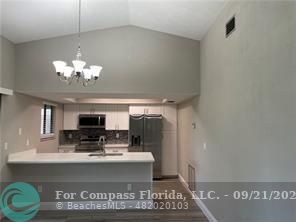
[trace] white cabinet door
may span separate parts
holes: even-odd
[[[95,110],[94,105],[88,104],[82,104],[80,105],[79,106],[79,113],[82,114],[94,114],[95,112]]]
[[[165,105],[163,108],[163,130],[166,131],[176,131],[177,129],[177,110],[176,105]]]
[[[106,105],[106,130],[116,130],[117,128],[117,122],[118,124],[117,117],[117,106],[115,105]]]
[[[131,105],[129,108],[129,113],[132,115],[141,115],[146,113],[147,106],[137,105]]]
[[[149,105],[151,106],[147,106],[147,109],[146,114],[157,114],[162,115],[163,113],[163,106],[161,105]]]
[[[78,123],[79,109],[79,105],[75,104],[65,104],[64,107],[64,130],[77,130],[78,128]]]
[[[100,104],[96,104],[92,106],[94,106],[94,114],[106,114],[106,105]]]
[[[176,131],[163,131],[162,150],[162,174],[165,175],[177,175],[177,135]]]
[[[118,105],[117,108],[117,120],[118,130],[129,130],[129,106],[127,105]]]
[[[163,108],[162,105],[132,105],[134,106],[130,106],[130,110],[129,108],[130,114],[134,115],[135,114],[160,114],[160,116],[163,112]]]

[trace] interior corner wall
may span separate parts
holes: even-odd
[[[57,152],[59,140],[59,132],[63,127],[63,106],[57,103],[56,112],[55,139],[41,140],[40,134],[41,120],[41,109],[46,101],[32,97],[16,93],[14,96],[2,96],[1,123],[2,139],[1,148],[2,152],[1,163],[1,175],[4,180],[9,180],[9,167],[6,163],[9,152],[10,153],[18,152],[34,148],[37,148],[37,152]],[[4,151],[3,146],[4,143],[8,143],[8,149]],[[21,127],[22,134],[19,136],[19,130]],[[31,143],[27,146],[27,140]]]
[[[1,36],[0,37],[0,87],[13,90],[15,85],[15,45],[5,38]]]
[[[201,42],[201,89],[200,96],[178,106],[179,172],[187,180],[187,163],[195,164],[197,182],[265,182],[271,182],[296,181],[296,176],[295,172],[296,140],[295,134],[296,130],[296,74],[296,1],[230,1],[226,6],[219,17]],[[252,221],[257,221],[255,217],[261,221],[295,221],[289,215],[278,209],[272,207],[268,209],[258,208],[257,214],[247,209],[237,209],[235,205],[223,209],[223,205],[208,201],[203,201],[218,221],[248,221],[241,218],[248,218]],[[225,35],[225,24],[234,14],[236,18],[236,29],[227,39]],[[192,123],[196,123],[197,129],[192,129]],[[235,219],[231,218],[233,214],[237,214]]]

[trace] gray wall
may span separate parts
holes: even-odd
[[[180,160],[179,171],[186,179],[188,162],[194,164],[197,170],[197,181],[296,181],[295,167],[296,121],[296,74],[296,2],[237,1],[228,3],[214,25],[201,42],[201,93],[200,97],[179,106],[179,146]],[[241,215],[245,215],[262,217],[262,221],[294,221],[296,218],[287,218],[284,211],[278,212],[276,208],[262,209],[262,205],[258,216],[248,209],[232,210],[237,208],[228,206],[223,213],[223,204],[206,203],[219,221],[232,221],[225,219],[227,215],[237,212]],[[237,29],[229,38],[225,38],[225,24],[235,13],[237,18]],[[192,121],[197,123],[197,129],[193,130],[191,126]],[[207,143],[207,150],[203,149],[203,143]],[[250,221],[250,220],[237,219],[233,221]]]
[[[100,81],[93,87],[84,88],[77,84],[67,86],[59,81],[54,71],[52,61],[57,60],[63,60],[70,64],[75,57],[77,48],[77,36],[74,35],[43,40],[22,44],[16,46],[17,59],[16,84],[16,90],[23,92],[83,92],[106,93],[123,93],[160,94],[164,93],[185,94],[198,94],[199,90],[199,42],[171,35],[139,28],[132,26],[123,27],[90,32],[82,34],[82,48],[83,58],[87,63],[87,65],[95,64],[103,66]]]
[[[15,73],[15,46],[9,41],[1,36],[0,37],[0,87],[10,89],[14,89]]]
[[[33,97],[22,95],[18,93],[12,96],[2,96],[1,119],[1,129],[2,133],[1,138],[1,147],[2,154],[1,161],[2,165],[0,167],[2,180],[6,180],[11,175],[7,169],[6,162],[8,154],[35,148],[40,152],[57,152],[58,146],[59,136],[58,131],[62,129],[63,119],[63,108],[61,104],[56,107],[56,121],[55,130],[56,134],[55,139],[45,141],[41,141],[40,137],[40,133],[41,117],[40,119],[41,110],[44,101]],[[8,150],[4,150],[4,144],[6,141],[8,144]],[[30,142],[30,146],[26,146],[27,138]],[[22,135],[19,135],[19,128],[22,128]]]

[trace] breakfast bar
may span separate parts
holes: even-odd
[[[85,203],[79,194],[83,193],[83,199],[87,193],[96,194],[100,193],[111,194],[128,194],[135,193],[135,199],[140,192],[152,192],[153,170],[153,165],[154,159],[152,154],[148,152],[104,153],[37,153],[35,149],[22,152],[10,154],[7,161],[11,174],[11,181],[21,181],[30,183],[35,185],[37,189],[45,191],[40,193],[41,201],[41,209],[46,210],[55,210],[56,202],[67,200],[57,200],[57,191],[61,194],[73,193],[77,194],[72,202],[78,204]],[[123,203],[130,208],[135,208],[140,203],[146,203],[152,201],[148,199],[134,200],[136,199],[128,200],[112,200],[112,203]],[[98,205],[109,203],[111,200],[101,200],[90,200]],[[72,210],[66,208],[63,210]]]
[[[152,182],[153,178],[153,164],[154,160],[153,155],[149,152],[142,152],[108,153],[104,155],[100,153],[37,153],[35,148],[22,152],[15,153],[9,155],[7,162],[11,170],[11,174],[14,180],[28,181],[32,182],[36,181],[41,182],[51,181],[72,182],[90,181],[95,182],[129,182],[133,181],[140,182]],[[16,168],[18,172],[16,175],[12,173]]]

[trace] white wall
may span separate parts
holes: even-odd
[[[87,62],[87,65],[95,64],[104,66],[103,68],[100,79],[95,86],[83,88],[78,84],[73,84],[68,86],[58,80],[53,66],[51,61],[58,60],[62,60],[67,61],[69,65],[75,57],[77,49],[77,36],[73,35],[36,41],[28,43],[20,44],[16,46],[17,61],[16,80],[16,90],[23,92],[37,92],[56,93],[60,92],[77,93],[89,92],[93,93],[120,94],[147,94],[151,95],[158,94],[198,94],[199,90],[199,42],[197,41],[132,26],[122,27],[83,33],[81,39],[83,59]]]
[[[10,89],[14,89],[15,73],[15,46],[8,40],[0,36],[0,87]]]
[[[34,148],[38,148],[38,152],[57,152],[59,139],[59,132],[62,128],[63,120],[63,109],[61,105],[56,106],[56,114],[55,137],[54,139],[45,141],[41,141],[40,136],[41,116],[41,110],[44,101],[39,99],[19,94],[15,94],[14,96],[2,96],[1,119],[1,129],[2,133],[1,138],[1,146],[2,154],[1,163],[2,161],[1,170],[1,175],[4,180],[9,177],[9,169],[6,165],[7,154],[22,151]],[[8,150],[4,150],[4,143],[8,143]],[[30,142],[30,146],[26,146],[27,138]],[[23,129],[22,130],[22,135],[19,135],[19,128]]]
[[[252,181],[296,181],[295,167],[296,141],[295,133],[296,129],[296,74],[296,3],[292,1],[279,2],[275,1],[237,1],[229,2],[211,29],[201,42],[201,92],[200,97],[179,106],[179,157],[180,163],[179,172],[187,179],[187,162],[193,162],[197,168],[196,176],[198,182],[229,181]],[[264,209],[259,207],[258,215],[248,209],[236,209],[234,205],[229,205],[223,212],[223,204],[205,202],[219,221],[232,221],[225,218],[234,212],[239,216],[246,215],[253,217],[261,217],[262,221],[294,221],[296,218],[287,218],[287,215],[275,208]],[[236,13],[237,25],[236,30],[229,38],[225,39],[225,23]],[[193,130],[191,126],[192,121],[197,123],[197,129]],[[207,150],[203,150],[203,143],[207,143]]]

